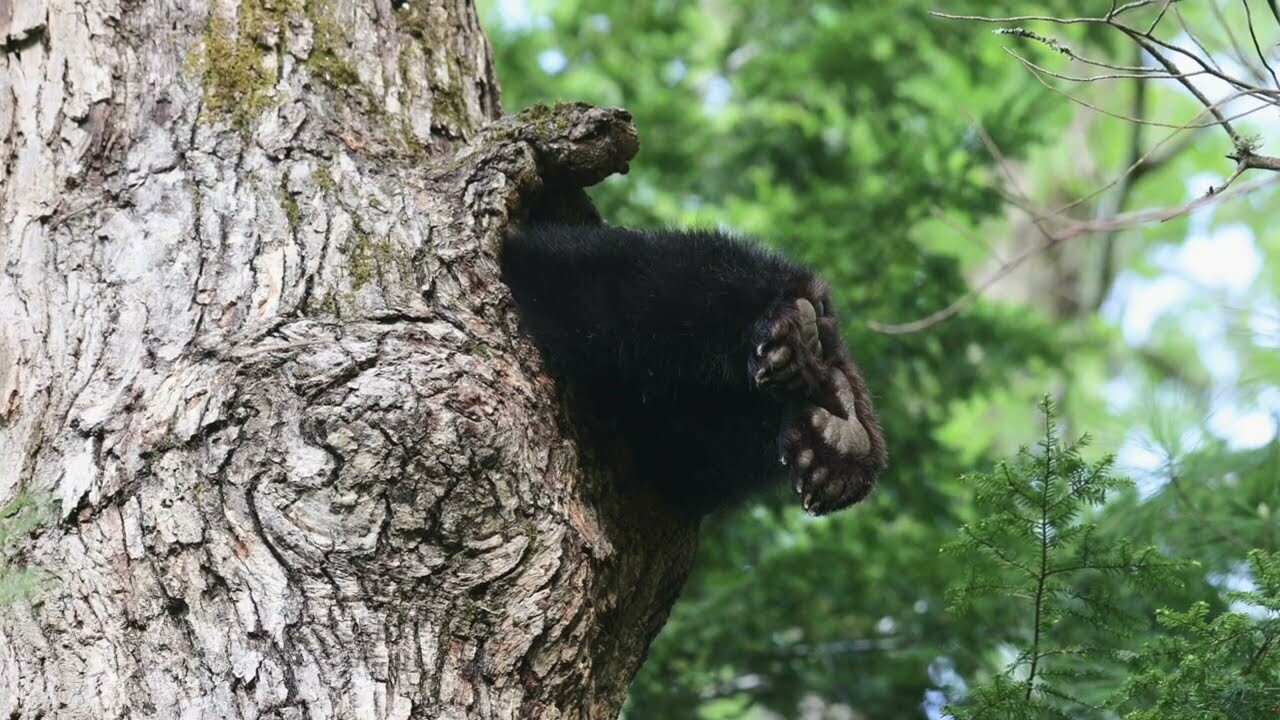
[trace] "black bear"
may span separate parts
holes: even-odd
[[[517,229],[507,238],[502,253],[502,275],[513,294],[523,323],[543,352],[553,373],[569,382],[577,395],[614,423],[641,473],[680,506],[700,514],[740,498],[781,476],[784,464],[806,510],[822,515],[858,502],[870,492],[887,459],[883,436],[863,380],[840,335],[826,284],[810,271],[752,243],[713,231],[643,231],[608,226],[546,223]]]

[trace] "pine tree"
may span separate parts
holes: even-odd
[[[967,576],[948,594],[954,611],[965,612],[979,606],[996,609],[991,636],[1000,670],[948,709],[957,718],[1074,718],[1101,712],[1109,691],[1123,682],[1125,641],[1146,619],[1135,615],[1126,599],[1132,591],[1159,584],[1179,582],[1176,571],[1186,564],[1163,557],[1154,547],[1135,547],[1124,539],[1104,536],[1090,519],[1109,496],[1128,482],[1111,474],[1112,458],[1089,463],[1080,455],[1088,438],[1064,445],[1056,426],[1054,405],[1047,397],[1040,406],[1045,418],[1044,435],[1035,452],[1024,447],[1013,461],[999,464],[994,471],[965,477],[975,490],[975,508],[982,516],[961,528],[962,538],[944,548],[968,568]]]
[[[1253,585],[1253,590],[1226,592],[1233,609],[1211,618],[1207,603],[1197,603],[1185,611],[1161,610],[1157,617],[1165,633],[1151,641],[1128,664],[1132,675],[1112,701],[1115,706],[1128,710],[1125,720],[1247,720],[1280,717],[1280,553],[1270,554],[1254,549],[1240,579]]]

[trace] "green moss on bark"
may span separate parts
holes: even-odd
[[[326,0],[308,0],[305,5],[306,14],[312,25],[313,31],[313,43],[312,50],[304,64],[318,77],[335,88],[350,88],[360,85],[359,77],[352,64],[344,59],[340,50],[349,44],[341,25],[332,15],[332,5]]]
[[[353,244],[349,259],[352,284],[352,289],[357,290],[376,278],[381,279],[389,267],[396,261],[394,248],[389,238],[374,238],[364,231],[357,228],[353,233]]]
[[[262,56],[255,44],[242,32],[234,30],[230,22],[219,16],[213,15],[205,32],[204,56],[198,61],[204,82],[204,105],[206,110],[216,115],[228,115],[237,127],[243,127],[267,106],[267,93],[275,79],[263,66]]]
[[[202,51],[193,55],[187,67],[201,77],[203,84],[204,109],[217,116],[229,117],[233,124],[242,129],[270,105],[272,89],[278,79],[276,71],[268,67],[264,61],[271,49],[281,45],[288,14],[298,9],[292,0],[244,0],[234,23],[216,11],[212,12],[203,35]]]
[[[296,232],[301,219],[301,209],[295,197],[286,189],[282,189],[280,193],[280,201],[287,218],[291,232]]]

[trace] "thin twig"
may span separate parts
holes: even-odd
[[[1245,9],[1248,29],[1257,55],[1264,68],[1268,71],[1277,89],[1280,89],[1280,78],[1277,78],[1276,72],[1271,66],[1262,50],[1256,34],[1251,11],[1248,0],[1242,0]]]
[[[1165,0],[1165,1],[1159,12],[1146,31],[1149,36],[1152,32],[1153,33],[1163,19],[1174,0]]]
[[[1005,47],[1006,52],[1020,61],[1046,89],[1062,96],[1072,102],[1095,112],[1132,123],[1182,130],[1219,126],[1221,122],[1217,120],[1196,124],[1195,120],[1212,111],[1236,100],[1246,97],[1252,97],[1249,92],[1239,91],[1227,96],[1198,113],[1192,120],[1186,123],[1177,124],[1141,119],[1111,111],[1074,96],[1046,82],[1040,75],[1042,73],[1054,75],[1048,71]],[[1265,108],[1273,107],[1272,103],[1266,102],[1250,109],[1224,118],[1230,121],[1249,115]],[[1164,75],[1162,79],[1178,79],[1178,76]]]
[[[1113,10],[1107,14],[1106,19],[1111,19],[1130,10],[1148,6],[1160,0],[1136,0],[1116,9],[1113,2]]]
[[[1211,127],[1216,127],[1216,123],[1194,124],[1196,120],[1207,113],[1208,109],[1202,109],[1185,124],[1176,128],[1156,143],[1134,163],[1127,167],[1112,181],[1090,193],[1055,209],[1051,214],[1060,215],[1077,206],[1088,202],[1122,181],[1131,173],[1148,173],[1155,167],[1170,160],[1194,141],[1196,133],[1187,134],[1180,144],[1157,157],[1155,153],[1163,147],[1171,140],[1181,134],[1184,129],[1202,130]]]
[[[1120,229],[1169,221],[1201,208],[1210,203],[1243,196],[1280,181],[1280,176],[1267,176],[1231,189],[1204,195],[1183,205],[1173,208],[1158,208],[1120,215],[1100,220],[1070,222],[1064,230],[1053,233],[1042,242],[1013,257],[980,283],[945,307],[917,320],[904,323],[886,323],[874,320],[867,322],[868,327],[877,332],[893,335],[920,332],[951,318],[969,307],[994,285],[1017,269],[1028,260],[1063,242],[1099,231]],[[1018,207],[1026,213],[1028,208]]]
[[[1213,67],[1197,54],[1152,35],[1146,34],[1121,23],[1108,23],[1113,27],[1121,31],[1140,44],[1172,73],[1184,75],[1166,57],[1150,46],[1155,45],[1185,57],[1198,65],[1210,75],[1239,89],[1269,100],[1280,99],[1280,90],[1273,90],[1253,85]]]
[[[1211,12],[1223,30],[1234,53],[1234,56],[1241,66],[1248,67],[1252,67],[1246,58],[1246,54],[1243,49],[1230,23],[1223,12],[1221,7],[1222,3],[1215,0],[1212,2],[1208,3]],[[1205,57],[1212,57],[1211,54],[1206,52]]]
[[[1024,28],[1002,28],[996,32],[1035,41],[1074,60],[1111,71],[1088,77],[1076,77],[1047,69],[1007,47],[1005,51],[1022,63],[1043,86],[1086,108],[1129,122],[1134,126],[1127,169],[1107,185],[1052,212],[1045,212],[1029,199],[1001,151],[978,122],[974,125],[1008,185],[994,188],[1009,204],[1026,213],[1044,239],[1000,265],[992,274],[949,305],[919,320],[895,325],[873,321],[868,324],[879,332],[896,334],[920,331],[958,314],[1029,259],[1059,244],[1083,235],[1104,232],[1108,250],[1118,229],[1171,220],[1221,199],[1243,195],[1278,180],[1275,176],[1232,187],[1245,170],[1258,169],[1280,173],[1280,157],[1257,154],[1258,140],[1241,134],[1232,122],[1263,108],[1280,106],[1280,82],[1261,49],[1247,1],[1243,0],[1255,49],[1277,88],[1264,88],[1227,73],[1188,26],[1174,0],[1136,0],[1120,5],[1114,0],[1106,17],[1058,17],[1034,15],[1000,17],[930,12],[938,18],[1000,24],[1042,22],[1061,26],[1079,24],[1107,25],[1120,32],[1164,69],[1142,65],[1140,52],[1134,56],[1135,65],[1125,66],[1086,58],[1061,41]],[[1220,186],[1210,187],[1204,195],[1179,206],[1120,214],[1135,179],[1155,166],[1154,153],[1173,138],[1187,130],[1220,126],[1232,142],[1235,168]],[[1142,82],[1149,79],[1175,80],[1202,105],[1202,110],[1184,124],[1176,125],[1149,120],[1142,110],[1144,96]],[[1071,82],[1085,83],[1116,79],[1137,80],[1134,112],[1123,114],[1106,110],[1056,88],[1046,77]],[[1089,221],[1068,217],[1065,212],[1118,184],[1115,203],[1111,209]],[[1171,7],[1183,31],[1203,56],[1157,37],[1154,33]],[[1191,79],[1204,74],[1224,82],[1235,91],[1218,101],[1211,101]],[[1123,13],[1158,4],[1159,11],[1144,32],[1118,20]],[[1140,131],[1143,126],[1169,127],[1173,131],[1142,153]],[[1248,96],[1261,102],[1237,114],[1226,111],[1227,104]],[[1172,58],[1180,54],[1200,68],[1182,71]],[[1280,22],[1277,0],[1267,0]],[[1158,161],[1163,163],[1178,152],[1166,152]],[[1231,42],[1240,50],[1230,27],[1226,27]],[[1199,122],[1207,113],[1213,120]]]
[[[891,335],[908,334],[922,331],[949,319],[970,306],[984,293],[1023,264],[1027,259],[1045,251],[1057,243],[1056,239],[1051,239],[1024,251],[1004,264],[994,273],[982,283],[972,288],[962,296],[943,308],[917,320],[905,323],[884,323],[874,320],[868,321],[868,327],[877,332]]]
[[[1057,52],[1081,63],[1114,71],[1139,74],[1146,73],[1162,73],[1166,71],[1140,64],[1128,66],[1119,65],[1111,62],[1096,60],[1090,58],[1054,38],[1050,38],[1023,28],[1008,28],[992,31],[996,34],[1023,38],[1044,44]]]
[[[1231,185],[1247,168],[1243,162],[1239,162],[1231,175],[1226,179],[1221,187],[1210,186],[1207,190],[1205,195],[1209,196],[1219,194]]]
[[[1039,65],[1008,47],[1003,47],[1003,51],[1017,59],[1028,67],[1046,75],[1069,82],[1084,83],[1098,82],[1104,80],[1128,79],[1163,80],[1177,79],[1174,76],[1158,68],[1140,67],[1144,72],[1138,72],[1131,70],[1088,76],[1072,76],[1050,70]],[[1191,73],[1186,73],[1187,76],[1203,75],[1204,71],[1196,71]],[[1110,68],[1117,67],[1108,64],[1100,63],[1090,63]],[[1080,60],[1078,56],[1073,55],[1073,59]],[[1238,97],[1245,93],[1237,93]]]
[[[1175,15],[1183,32],[1196,46],[1208,61],[1213,64],[1216,69],[1222,72],[1222,68],[1214,53],[1210,52],[1201,41],[1195,32],[1193,32],[1179,8],[1174,8]],[[1217,10],[1217,4],[1215,1],[1212,6]]]
[[[1104,19],[1090,17],[1060,18],[1051,16],[1033,15],[1000,17],[972,15],[959,15],[937,11],[930,11],[929,15],[943,19],[972,21],[988,23],[1042,22],[1064,25],[1073,24],[1103,24],[1108,21]]]
[[[962,20],[992,24],[1030,22],[1042,22],[1060,25],[1085,24],[1107,25],[1121,31],[1136,41],[1140,38],[1145,40],[1144,47],[1154,54],[1146,45],[1153,44],[1182,55],[1201,66],[1203,70],[1217,78],[1242,90],[1268,98],[1280,99],[1280,90],[1271,90],[1248,84],[1210,65],[1197,54],[1162,40],[1149,32],[1144,32],[1115,20],[1115,15],[1110,13],[1105,17],[1080,17],[1062,18],[1040,15],[1008,16],[959,15],[930,10],[930,15],[941,19]],[[1004,34],[1013,34],[1028,37],[1038,34],[1028,30],[1012,28],[1004,30]],[[1063,48],[1074,57],[1080,57],[1056,40],[1052,45],[1056,49]],[[1164,58],[1167,71],[1175,75],[1182,74]],[[1155,0],[1147,0],[1139,4],[1130,4],[1134,7],[1155,4]]]
[[[1129,35],[1132,40],[1141,46],[1171,73],[1176,76],[1177,80],[1211,112],[1231,139],[1236,147],[1240,147],[1243,142],[1241,137],[1222,113],[1190,80],[1182,76],[1177,67],[1167,58],[1143,35],[1132,29],[1118,23],[1114,26]]]

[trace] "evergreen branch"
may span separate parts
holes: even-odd
[[[974,534],[970,526],[967,525],[962,528],[962,532],[967,536],[974,540],[978,545],[988,550],[1003,562],[1026,573],[1029,578],[1034,578],[1039,575],[1036,571],[1011,557],[1002,549],[989,540]]]

